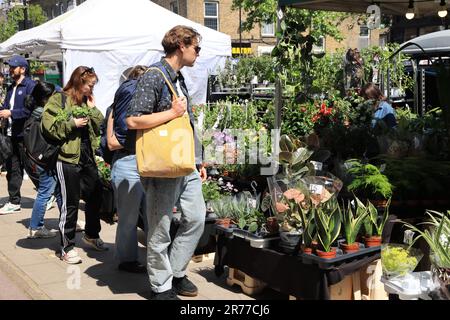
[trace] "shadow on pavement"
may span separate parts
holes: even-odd
[[[45,218],[44,216],[44,223],[46,228],[53,231],[58,231],[59,229],[59,219],[55,218]],[[28,229],[30,222],[30,218],[26,218],[16,222],[19,224],[21,224],[26,228],[24,229]]]
[[[21,208],[24,209],[29,209],[33,208],[34,200],[36,199],[27,197],[22,197],[21,200]],[[0,200],[0,206],[2,206],[9,201],[9,197],[8,196],[6,197],[1,197]]]
[[[148,299],[150,295],[150,291],[149,287],[147,274],[138,274],[130,273],[118,270],[118,263],[114,258],[114,244],[110,243],[106,243],[110,250],[103,252],[95,251],[86,246],[83,242],[80,247],[84,250],[89,258],[96,259],[99,263],[89,267],[85,270],[85,274],[92,278],[97,280],[97,285],[102,286],[108,286],[111,291],[115,294],[124,294],[128,293],[133,294],[138,294]],[[146,261],[141,257],[145,257],[146,249],[144,248],[139,248],[140,261]]]

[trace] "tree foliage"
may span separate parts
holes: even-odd
[[[24,10],[23,6],[14,6],[7,14],[6,20],[0,21],[0,41],[2,42],[6,40],[12,36],[19,31],[19,24],[23,23],[24,17]],[[31,27],[37,26],[47,21],[47,17],[45,13],[42,9],[40,5],[28,5],[28,18],[31,22]]]
[[[313,45],[319,43],[321,37],[331,37],[339,41],[343,39],[339,29],[339,24],[350,15],[343,13],[303,10],[292,8],[287,8],[284,13],[284,18],[281,24],[281,34],[276,34],[280,40],[277,46],[272,52],[272,56],[276,58],[278,70],[280,70],[280,78],[284,83],[287,90],[295,94],[301,91],[306,92],[310,91],[312,84],[313,55],[312,53]],[[276,18],[277,0],[266,0],[262,1],[246,0],[233,0],[233,9],[241,8],[248,14],[242,26],[243,30],[251,30],[256,24],[264,22],[274,22]]]

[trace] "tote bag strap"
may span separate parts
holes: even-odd
[[[154,67],[149,67],[146,72],[148,72],[150,70],[157,70],[161,73],[165,80],[165,81],[173,95],[173,96],[175,99],[179,97],[178,96],[172,84],[167,78],[165,74],[160,68]]]

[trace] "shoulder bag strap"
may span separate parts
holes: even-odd
[[[178,98],[178,96],[174,88],[173,87],[172,83],[168,80],[166,76],[162,70],[156,67],[147,68],[149,69],[145,72],[148,72],[150,70],[157,70],[161,73],[164,78],[166,83],[170,89],[172,93],[174,98]]]
[[[62,109],[66,108],[65,107],[67,97],[66,96],[62,91],[61,96],[61,103],[62,101],[61,106]]]

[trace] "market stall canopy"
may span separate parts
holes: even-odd
[[[370,0],[279,0],[279,6],[290,6],[303,9],[317,10],[334,11],[360,13],[366,13],[367,7],[373,4],[379,5],[382,14],[397,15],[404,15],[408,8],[409,0],[380,0],[376,1]],[[414,0],[414,9],[416,14],[421,16],[436,15],[440,2],[433,0]]]
[[[231,40],[230,36],[184,18],[148,0],[88,0],[62,15],[37,27],[19,32],[4,42],[0,44],[0,55],[5,57],[18,53],[26,53],[31,58],[53,61],[62,60],[64,67],[64,79],[66,83],[72,71],[81,64],[94,67],[100,79],[94,91],[98,103],[103,112],[111,104],[122,73],[126,69],[137,64],[148,65],[159,60],[163,54],[161,41],[167,31],[178,24],[192,27],[200,33],[202,38],[201,44],[202,50],[194,68],[183,68],[183,74],[195,104],[205,102],[208,74],[214,74],[219,66],[223,67],[227,57],[231,56]]]
[[[446,53],[450,55],[450,30],[443,30],[423,35],[412,39],[402,44],[401,47],[407,46],[401,52],[414,55],[424,53],[420,48],[413,44],[419,45],[428,55],[433,54],[439,54]],[[406,46],[411,43],[413,45]]]

